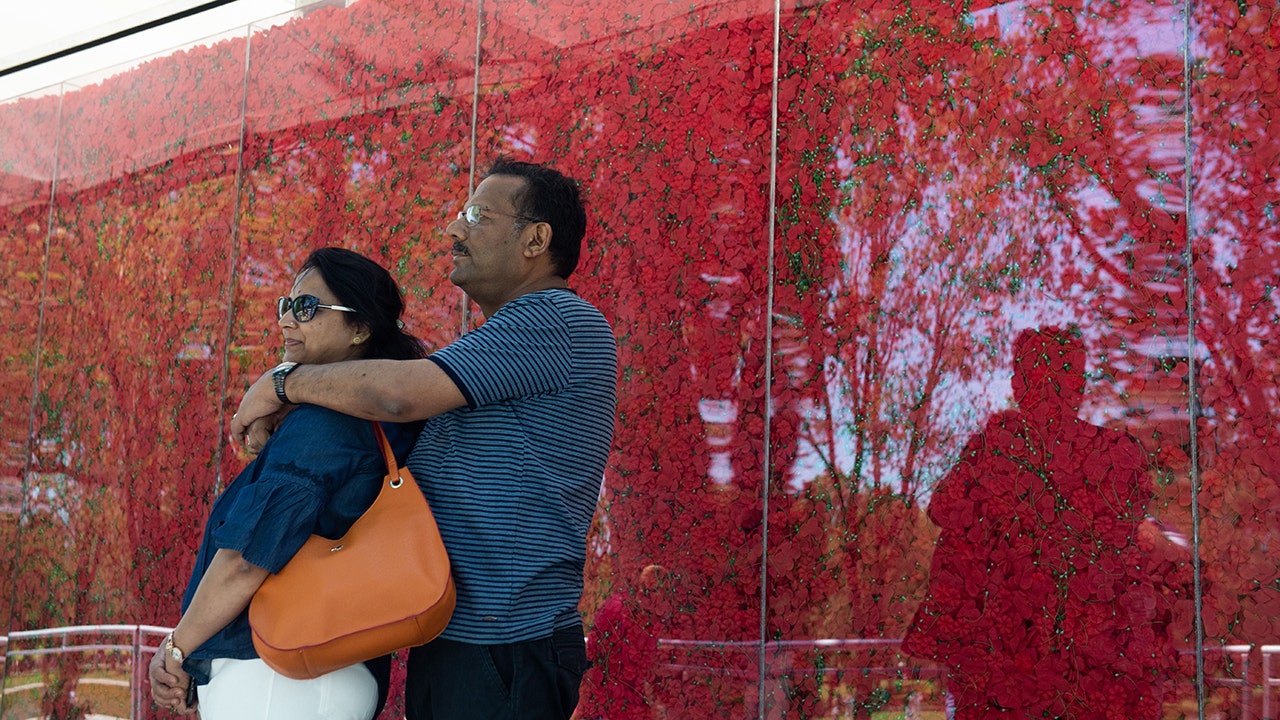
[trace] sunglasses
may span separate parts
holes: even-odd
[[[489,208],[477,205],[470,205],[464,209],[464,211],[458,213],[458,219],[464,220],[468,226],[473,227],[478,226],[486,213],[493,214],[531,222],[542,222],[541,220],[520,214],[514,214],[493,210]]]
[[[344,306],[321,304],[315,296],[304,294],[294,298],[282,297],[278,299],[277,308],[278,318],[282,318],[287,313],[291,311],[298,323],[304,323],[310,321],[314,316],[317,309],[327,309],[353,313],[358,311]]]

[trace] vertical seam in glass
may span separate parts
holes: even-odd
[[[1184,81],[1184,200],[1183,204],[1185,241],[1184,256],[1188,327],[1187,343],[1188,353],[1188,403],[1189,417],[1191,518],[1192,522],[1193,622],[1195,663],[1195,680],[1198,717],[1205,717],[1206,707],[1204,659],[1203,598],[1199,505],[1198,496],[1200,479],[1198,445],[1198,390],[1196,382],[1195,292],[1196,286],[1194,259],[1192,208],[1193,173],[1192,100],[1194,86],[1192,53],[1193,45],[1193,0],[1186,0],[1184,11],[1183,75]]]
[[[62,82],[58,97],[53,152],[53,165],[49,188],[49,200],[38,303],[37,324],[32,366],[31,396],[29,401],[27,443],[20,486],[22,498],[19,504],[19,512],[14,544],[11,550],[15,559],[20,558],[23,535],[21,520],[27,513],[30,494],[24,485],[30,478],[35,450],[36,416],[40,383],[40,369],[46,314],[51,243],[56,216],[55,211],[56,185],[59,177],[61,144],[61,124],[65,95],[65,83]],[[6,632],[13,617],[21,563],[15,562],[12,572],[8,602],[6,606],[7,615],[0,630]],[[0,658],[0,688],[6,687],[9,663]],[[4,707],[3,693],[0,693],[0,712]]]
[[[766,654],[768,626],[768,568],[771,464],[773,456],[771,449],[771,424],[774,416],[772,389],[773,367],[774,362],[772,336],[774,308],[774,285],[777,279],[775,263],[778,147],[778,115],[781,0],[773,0],[773,22],[770,115],[771,113],[768,200],[766,288],[766,322],[762,324],[766,334],[764,339],[765,353],[764,384],[766,421],[764,427],[762,466],[763,470],[762,493],[762,546],[760,570],[760,619],[757,681],[759,720],[764,720],[766,712]]]
[[[470,153],[469,162],[468,194],[474,193],[477,155],[478,107],[478,102],[480,83],[480,73],[484,15],[483,0],[477,0],[475,51],[474,56],[472,86],[472,105],[469,148]]]
[[[218,397],[223,399],[218,408],[218,434],[221,438],[225,420],[225,401],[229,388],[229,375],[230,357],[234,328],[236,291],[237,285],[241,211],[243,198],[247,188],[245,180],[245,155],[247,144],[248,89],[251,77],[251,50],[253,26],[248,24],[245,31],[244,68],[242,89],[239,142],[237,157],[235,191],[230,237],[230,256],[228,262],[228,287],[225,331],[219,382],[220,384]],[[225,485],[222,464],[225,442],[219,441],[215,446],[215,481],[213,491],[215,496],[221,493]]]
[[[476,29],[472,84],[472,103],[469,148],[468,199],[474,191],[477,159],[478,109],[478,101],[480,89],[480,76],[484,15],[483,0],[476,0]],[[459,336],[465,333],[470,324],[470,305],[467,295],[463,293],[460,300],[460,325],[458,329]]]

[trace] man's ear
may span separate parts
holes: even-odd
[[[525,248],[524,253],[525,257],[532,258],[548,253],[552,235],[550,224],[543,221],[531,224],[525,228],[524,235]]]

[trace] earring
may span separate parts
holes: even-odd
[[[358,345],[362,343],[364,339],[363,337],[357,336],[353,338],[352,343],[354,345]]]

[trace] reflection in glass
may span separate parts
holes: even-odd
[[[1159,718],[1163,686],[1175,663],[1166,628],[1171,608],[1158,605],[1156,586],[1169,578],[1151,576],[1152,563],[1140,547],[1139,536],[1152,490],[1145,454],[1135,439],[1121,430],[1095,426],[1077,417],[1084,388],[1085,347],[1077,332],[1052,328],[1023,331],[1014,342],[1013,408],[997,414],[968,442],[955,466],[935,488],[929,507],[929,518],[941,528],[932,562],[928,596],[919,608],[902,645],[907,653],[939,662],[948,668],[947,686],[958,718],[1012,717]]]

